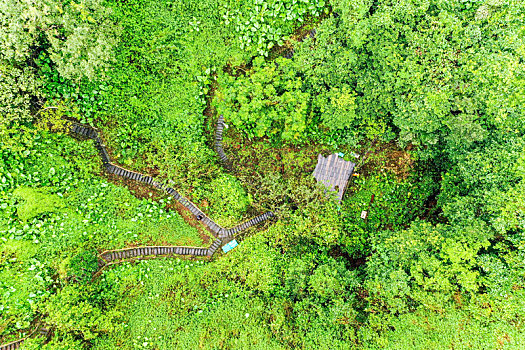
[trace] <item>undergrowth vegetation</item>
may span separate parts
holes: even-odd
[[[261,0],[73,0],[6,1],[0,3],[0,228],[0,344],[27,336],[41,323],[52,329],[48,336],[35,335],[22,344],[25,349],[464,349],[524,349],[525,225],[525,98],[524,3],[519,1]],[[211,239],[198,222],[169,198],[150,188],[105,174],[94,143],[65,134],[64,121],[75,120],[98,128],[114,162],[168,182],[222,226],[231,227],[270,209],[277,216],[268,224],[242,232],[237,248],[205,260],[170,258],[127,262],[99,270],[98,254],[105,250],[147,245],[205,246]],[[341,201],[312,178],[318,155],[336,154],[358,164]],[[234,170],[223,169],[214,150],[214,129],[219,114],[225,117],[224,146]]]

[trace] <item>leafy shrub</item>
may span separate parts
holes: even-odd
[[[26,125],[32,119],[30,114],[31,104],[31,99],[41,95],[40,90],[42,82],[36,75],[34,69],[30,67],[25,67],[21,68],[11,65],[0,59],[0,93],[0,120],[0,148],[10,148],[23,150],[25,144],[32,138]]]
[[[49,260],[38,256],[39,244],[34,242],[19,240],[8,240],[1,236],[0,245],[0,325],[0,338],[13,332],[27,329],[38,312],[38,306],[50,293],[53,272],[49,267]]]
[[[290,1],[276,0],[267,1],[261,0],[250,0],[244,2],[243,6],[239,8],[231,8],[228,6],[224,6],[222,17],[225,25],[233,27],[238,35],[237,40],[237,44],[243,49],[250,49],[262,56],[268,56],[269,50],[276,45],[282,46],[286,37],[294,28],[298,23],[302,23],[310,16],[314,16],[318,17],[327,7],[328,3],[323,0],[305,0],[289,2]]]
[[[220,222],[231,224],[242,218],[251,202],[251,198],[246,193],[240,182],[232,175],[224,174],[211,181],[205,194],[210,203],[210,210],[213,215],[220,217]]]
[[[96,250],[86,250],[79,253],[69,260],[68,278],[74,281],[79,283],[86,284],[90,282],[93,275],[98,269],[98,259]]]
[[[50,296],[43,307],[43,311],[47,314],[46,323],[55,328],[58,333],[74,334],[81,337],[85,340],[90,340],[96,338],[99,333],[111,332],[119,327],[120,321],[123,316],[122,312],[114,309],[108,310],[104,310],[92,300],[92,295],[96,292],[93,288],[88,286],[81,290],[77,289],[74,285],[66,285],[54,294]]]
[[[307,92],[304,92],[302,79],[290,68],[290,61],[279,57],[275,62],[267,62],[261,57],[254,59],[252,70],[245,76],[236,77],[225,76],[225,82],[220,82],[225,87],[216,96],[217,113],[225,115],[225,120],[230,122],[250,138],[267,136],[274,140],[280,140],[297,143],[304,141],[309,108],[308,103],[310,96]]]
[[[352,179],[353,192],[345,198],[342,210],[346,235],[342,236],[341,243],[349,254],[354,256],[367,255],[370,251],[370,240],[378,231],[387,230],[395,230],[405,228],[415,219],[422,215],[424,210],[423,205],[437,188],[431,177],[427,175],[417,178],[413,175],[407,179],[397,179],[393,173],[384,172],[365,178],[358,177]],[[362,210],[368,212],[366,221],[360,218]],[[374,200],[371,204],[372,196],[374,196]]]
[[[23,350],[61,350],[80,349],[84,349],[85,345],[82,341],[78,339],[73,335],[65,333],[60,333],[49,341],[44,336],[32,338],[27,339],[23,344]]]
[[[331,129],[340,129],[349,128],[355,125],[355,121],[358,117],[356,113],[357,106],[356,103],[356,93],[347,86],[342,87],[344,88],[334,88],[330,90],[322,97],[316,99],[316,103],[319,108],[322,115],[322,123]]]
[[[356,287],[356,277],[355,272],[349,271],[343,263],[331,259],[328,263],[319,265],[309,279],[309,287],[312,293],[312,297],[317,299],[321,302],[334,302],[340,299],[347,299],[351,297],[352,289]]]
[[[17,216],[24,222],[28,221],[28,220],[39,216],[45,213],[53,212],[64,206],[62,200],[59,196],[47,193],[45,188],[36,189],[27,187],[18,187],[13,193],[14,197],[18,197],[23,201],[17,207]]]
[[[44,41],[43,46],[49,49],[50,55],[62,76],[74,78],[83,77],[93,78],[96,72],[105,66],[112,56],[112,48],[115,43],[119,28],[109,20],[108,9],[103,6],[101,1],[95,0],[84,1],[80,3],[61,3],[53,0],[50,4],[40,1],[26,3],[15,0],[10,0],[2,3],[2,19],[5,24],[0,31],[0,37],[5,38],[2,45],[0,60],[23,63],[33,54],[32,50],[36,47],[40,48],[40,40]]]

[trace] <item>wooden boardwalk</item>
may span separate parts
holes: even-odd
[[[119,260],[129,259],[138,257],[153,256],[187,255],[196,256],[211,256],[209,253],[209,248],[195,247],[157,246],[146,246],[142,247],[136,247],[105,251],[98,256],[107,263],[110,263]]]
[[[220,115],[217,124],[215,138],[215,148],[223,164],[228,170],[232,170],[232,164],[228,157],[226,155],[224,151],[222,141],[223,143],[223,137],[222,135],[226,126],[223,115]]]
[[[27,339],[24,338],[22,339],[20,339],[7,344],[1,345],[0,346],[0,350],[12,350],[20,348],[21,344]]]
[[[274,212],[265,213],[238,225],[232,228],[223,228],[206,215],[194,204],[175,190],[150,176],[125,169],[112,163],[110,157],[98,131],[91,127],[77,123],[69,122],[69,132],[85,138],[93,139],[106,171],[111,174],[147,184],[166,192],[176,200],[188,210],[211,231],[216,238],[208,248],[202,247],[172,246],[148,246],[108,250],[99,254],[99,271],[96,275],[100,274],[105,266],[138,258],[175,256],[174,255],[198,257],[211,257],[225,243],[229,242],[238,233],[274,217]],[[221,114],[216,132],[216,148],[223,163],[229,168],[231,164],[222,147],[222,134],[225,124]],[[19,349],[26,339],[37,334],[49,335],[50,329],[38,326],[31,334],[26,337],[0,346],[0,350],[10,350]]]
[[[110,157],[98,131],[91,127],[77,123],[69,122],[69,132],[85,138],[93,139],[106,171],[111,174],[147,184],[166,192],[180,203],[210,230],[216,238],[208,248],[202,247],[172,246],[149,246],[128,248],[105,251],[99,254],[99,271],[96,275],[100,274],[105,266],[137,258],[160,257],[172,256],[211,257],[223,244],[228,242],[238,233],[274,217],[273,212],[268,212],[231,228],[223,228],[206,215],[194,204],[175,190],[150,176],[125,169],[112,163]],[[31,334],[24,338],[0,346],[0,350],[10,350],[19,349],[25,340],[37,334],[48,335],[51,330],[40,326],[35,329]],[[216,136],[216,145],[221,159],[226,165],[230,163],[222,148],[222,132],[224,128],[224,121],[221,115]]]
[[[130,258],[142,256],[160,256],[179,255],[202,256],[212,256],[218,248],[222,245],[222,241],[231,239],[238,233],[274,217],[273,212],[268,212],[238,225],[232,228],[226,228],[222,227],[210,218],[193,203],[179,193],[174,189],[156,180],[151,176],[128,170],[112,163],[110,157],[98,131],[89,126],[71,122],[69,128],[71,133],[87,138],[93,139],[106,171],[111,174],[147,184],[166,192],[193,214],[195,218],[203,223],[212,233],[216,239],[209,248],[197,247],[149,247],[131,248],[102,253],[101,260],[108,262],[119,260],[126,259],[125,254]],[[224,120],[222,115],[219,120],[216,138],[222,143],[222,133],[224,126]],[[223,161],[229,161],[223,152],[224,157]],[[222,144],[220,144],[222,150]]]
[[[224,229],[220,232],[218,237],[221,238],[229,238],[233,237],[238,233],[247,229],[252,226],[256,225],[265,221],[275,216],[272,212],[268,212],[264,214],[263,214],[245,222],[234,227],[229,229]]]

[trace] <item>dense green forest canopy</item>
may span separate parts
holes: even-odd
[[[23,343],[25,349],[525,349],[525,2],[516,0],[5,0],[0,2],[0,344],[28,336],[39,322],[51,328],[50,336],[35,336]],[[210,259],[164,258],[123,263],[104,270],[97,278],[97,251],[143,245],[206,246],[211,238],[172,199],[155,190],[105,174],[93,142],[74,139],[63,129],[67,119],[99,128],[114,160],[123,166],[168,181],[221,225],[232,226],[268,209],[277,215],[272,223],[242,234],[238,248]],[[311,177],[318,154],[340,152],[359,165],[342,202],[337,204]],[[224,135],[224,147],[234,166],[227,172],[213,149],[214,127],[221,113],[229,126]],[[363,209],[369,211],[367,220],[359,218]]]

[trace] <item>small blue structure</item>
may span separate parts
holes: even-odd
[[[231,241],[223,246],[222,248],[225,254],[226,253],[228,252],[237,246],[238,244],[238,243],[235,239]]]

